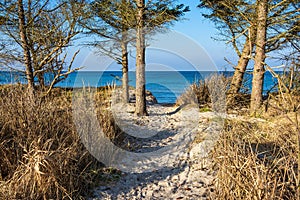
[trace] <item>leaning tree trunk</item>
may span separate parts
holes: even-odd
[[[145,40],[143,28],[144,28],[144,12],[145,0],[136,0],[137,5],[138,9],[137,17],[136,46],[136,107],[135,114],[139,116],[143,116],[147,115],[146,104],[145,83]]]
[[[32,65],[30,52],[28,40],[25,27],[26,26],[24,9],[22,0],[18,0],[18,8],[19,32],[22,46],[24,54],[25,65],[26,71],[25,69],[26,74],[26,78],[28,83],[28,88],[30,92],[33,92],[34,90],[34,81],[33,70]]]
[[[257,25],[256,46],[255,57],[254,61],[255,61],[253,73],[252,87],[251,100],[250,111],[252,115],[256,115],[262,104],[263,87],[264,77],[265,68],[264,67],[264,62],[266,57],[265,50],[266,41],[267,19],[267,15],[268,11],[267,10],[268,0],[258,0],[257,3]]]
[[[249,62],[253,47],[254,38],[255,35],[252,30],[254,30],[251,28],[249,32],[249,34],[244,45],[241,56],[240,57],[233,76],[232,79],[229,91],[228,92],[231,97],[234,97],[240,90],[241,89],[245,73]]]
[[[128,72],[128,52],[127,47],[128,43],[126,42],[126,38],[124,38],[126,36],[123,36],[123,38],[121,45],[122,51],[122,82],[123,92],[122,90],[123,101],[124,103],[128,103],[129,101],[129,88],[128,81],[129,83]]]

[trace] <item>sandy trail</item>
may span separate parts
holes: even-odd
[[[95,191],[95,196],[93,199],[176,199],[207,199],[213,189],[212,184],[215,177],[215,172],[210,169],[210,161],[208,155],[219,135],[222,124],[220,118],[211,112],[200,113],[196,106],[188,105],[181,108],[170,106],[154,105],[148,106],[149,116],[137,118],[133,113],[134,109],[132,105],[115,104],[112,108],[116,122],[121,129],[127,133],[127,141],[134,147],[132,151],[125,154],[121,162],[122,166],[127,166],[126,171],[120,179],[115,184],[111,185],[98,187]],[[197,134],[198,143],[192,142]]]

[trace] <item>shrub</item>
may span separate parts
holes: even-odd
[[[228,79],[222,75],[214,74],[204,79],[206,80],[199,80],[198,82],[194,83],[177,99],[176,103],[177,105],[192,104],[198,104],[200,108],[208,107],[212,108],[212,110],[219,112],[224,112],[226,107],[226,88],[228,83]]]

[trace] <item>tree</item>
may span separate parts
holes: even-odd
[[[267,28],[268,6],[268,0],[258,0],[257,3],[257,26],[256,41],[255,60],[254,58],[255,63],[253,73],[253,77],[252,86],[250,112],[255,115],[257,111],[260,107],[263,99],[262,98],[263,89],[264,73],[265,72],[264,65],[265,60],[266,56],[266,42]]]
[[[255,36],[256,32],[255,23],[255,14],[253,6],[251,3],[241,0],[230,1],[228,0],[213,0],[215,1],[203,0],[205,1],[200,1],[199,8],[208,10],[211,13],[207,14],[203,14],[204,17],[209,19],[213,21],[216,25],[220,32],[223,40],[231,44],[239,57],[238,64],[234,67],[235,71],[232,80],[230,88],[228,92],[232,97],[239,92],[242,86],[243,78],[246,71],[247,66],[251,57],[252,53],[255,43]]]
[[[122,98],[125,103],[129,102],[128,87],[128,49],[129,45],[134,45],[133,42],[137,37],[133,34],[138,25],[136,17],[138,10],[136,2],[132,0],[95,0],[97,1],[87,2],[85,14],[83,14],[84,18],[81,22],[81,25],[85,28],[85,32],[88,36],[95,35],[98,37],[95,41],[89,42],[86,44],[95,47],[99,52],[107,55],[114,59],[117,63],[122,64],[122,68],[123,76],[122,80],[123,92]],[[173,21],[178,19],[182,14],[182,13],[187,11],[182,4],[174,6],[172,6],[171,1],[161,1],[149,2],[147,10],[144,14],[144,19],[145,29],[147,26],[147,31],[144,30],[144,34],[149,35],[153,34],[155,31],[160,29]]]
[[[238,64],[235,68],[235,71],[229,91],[229,94],[236,94],[241,89],[244,74],[246,70],[249,60],[257,56],[256,61],[261,60],[260,50],[261,46],[257,47],[257,32],[262,30],[258,30],[258,7],[258,2],[252,1],[243,1],[238,0],[234,1],[220,0],[216,0],[212,1],[201,1],[200,7],[208,9],[212,13],[203,15],[206,17],[213,20],[217,24],[219,29],[223,34],[223,35],[233,46],[239,56]],[[265,53],[269,53],[285,49],[285,51],[295,36],[291,33],[297,29],[290,25],[296,23],[299,17],[299,9],[296,5],[300,6],[297,0],[286,0],[284,1],[267,1],[268,10],[266,18],[267,22],[266,24]],[[254,83],[258,80],[256,73]],[[240,54],[239,48],[243,49]],[[262,92],[262,89],[258,91],[258,93]],[[253,54],[253,50],[255,50],[255,54]],[[254,67],[258,68],[258,64]],[[239,41],[240,45],[237,45]]]
[[[122,65],[122,79],[123,95],[122,95],[124,103],[128,103],[129,101],[128,69],[128,46],[129,42],[133,40],[133,37],[128,34],[128,32],[131,28],[135,27],[135,11],[133,6],[131,2],[127,0],[97,0],[86,4],[86,10],[85,8],[84,18],[80,21],[81,26],[85,29],[85,33],[90,36],[95,34],[99,39],[87,43],[87,45],[95,47],[101,53],[108,55],[112,58],[118,63]]]
[[[146,105],[145,84],[145,39],[144,35],[145,21],[144,16],[145,4],[145,0],[136,0],[137,8],[138,8],[137,17],[136,22],[137,20],[136,37],[136,107],[135,114],[139,116],[147,115]]]
[[[250,111],[252,115],[256,115],[262,104],[263,98],[263,86],[265,67],[266,63],[265,62],[267,56],[266,53],[282,50],[288,52],[287,54],[290,54],[291,50],[289,46],[292,44],[291,40],[294,40],[295,35],[295,31],[299,30],[299,26],[297,24],[300,15],[299,4],[299,0],[273,1],[268,0],[260,1],[256,0],[257,18],[257,24],[256,45],[254,61],[255,62],[253,72],[252,89],[251,96]],[[291,26],[291,24],[295,25],[297,26]]]
[[[145,35],[150,33],[154,30],[165,26],[172,23],[174,21],[179,19],[184,13],[189,11],[189,8],[184,6],[183,4],[175,5],[172,9],[173,1],[150,1],[145,4],[145,0],[135,0],[136,5],[137,9],[136,19],[137,23],[136,30],[136,101],[135,114],[138,116],[143,116],[148,114],[146,108],[145,79],[145,55],[146,51],[145,40]]]
[[[30,52],[29,46],[28,37],[26,30],[26,23],[24,9],[22,0],[18,0],[18,10],[19,28],[19,33],[22,47],[24,55],[24,62],[26,70],[26,76],[28,83],[28,89],[31,91],[35,90],[34,89],[34,81],[33,70]]]
[[[66,59],[67,54],[63,52],[68,46],[73,38],[79,33],[76,29],[76,24],[79,17],[78,12],[78,4],[72,1],[68,2],[52,1],[51,3],[47,0],[43,1],[31,0],[25,1],[19,0],[17,1],[1,1],[0,4],[1,13],[6,19],[0,27],[0,31],[3,39],[1,42],[5,46],[0,55],[2,59],[6,60],[7,67],[11,69],[21,71],[25,73],[29,90],[33,92],[37,89],[35,80],[38,79],[40,88],[44,88],[44,74],[48,73],[52,74],[53,78],[48,88],[48,93],[54,85],[63,79],[69,74],[78,69],[71,69],[73,61],[77,53],[76,52],[69,64],[67,64]],[[20,64],[25,70],[20,69]],[[65,73],[63,70],[67,70]]]
[[[252,55],[252,53],[254,46],[256,32],[254,28],[249,28],[249,33],[247,37],[241,54],[239,57],[238,63],[236,67],[235,68],[234,74],[232,78],[231,84],[228,93],[232,95],[231,97],[235,98],[234,97],[234,95],[238,94],[242,86],[244,78],[244,75],[246,71],[247,67]]]

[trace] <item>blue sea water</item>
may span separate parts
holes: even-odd
[[[159,103],[174,103],[176,100],[188,87],[191,84],[207,77],[215,73],[216,72],[209,72],[205,71],[201,72],[195,71],[147,71],[146,74],[146,89],[152,92],[157,99]],[[61,87],[76,88],[85,86],[86,87],[93,87],[104,86],[108,84],[112,84],[121,85],[122,71],[106,71],[102,72],[98,71],[93,72],[91,71],[78,71],[80,72],[75,72],[69,75],[67,78],[56,85],[57,87]],[[16,72],[0,71],[0,84],[26,83],[25,77],[20,73]],[[268,71],[265,75],[264,86],[264,93],[270,90],[276,83],[276,81]],[[248,72],[245,76],[245,87],[247,91],[248,87],[250,93],[251,87],[252,74]],[[129,73],[129,86],[135,86],[135,72],[131,71]],[[226,76],[232,76],[234,72],[218,72],[223,74]],[[50,82],[52,76],[48,76],[44,79],[49,80],[45,82]]]

